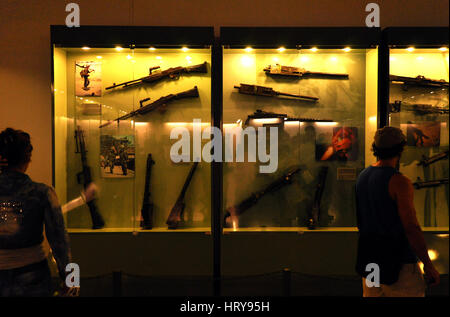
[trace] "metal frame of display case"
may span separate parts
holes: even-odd
[[[418,48],[436,48],[449,45],[449,28],[445,27],[389,27],[382,30],[381,43],[379,48],[378,93],[378,127],[380,128],[388,125],[389,121],[389,91],[390,87],[389,83],[390,67],[390,54],[389,52],[390,48],[405,48],[411,46]]]

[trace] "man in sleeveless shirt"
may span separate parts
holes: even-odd
[[[419,259],[424,265],[425,277],[430,286],[437,285],[440,280],[439,274],[431,262],[423,235],[417,219],[413,201],[414,190],[411,181],[398,171],[400,158],[406,143],[406,137],[400,129],[393,127],[384,127],[376,132],[372,148],[374,154],[377,158],[377,162],[360,173],[356,184],[357,218],[359,233],[356,270],[362,278],[364,297],[423,297],[425,293],[425,282],[418,263]],[[379,274],[379,284],[377,280],[373,274]]]

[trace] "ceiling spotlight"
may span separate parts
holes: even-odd
[[[84,46],[83,48],[82,46],[82,50],[90,50],[90,47]]]
[[[351,50],[351,48],[350,47],[346,47],[342,49],[344,52],[350,52]]]
[[[316,47],[312,47],[310,50],[313,52],[317,52],[318,50],[318,48]]]
[[[184,52],[188,52],[186,51],[190,50],[186,47],[182,47],[182,49],[180,49]]]
[[[447,52],[448,50],[448,48],[446,47],[442,47],[438,49],[443,52]]]
[[[151,51],[155,51],[156,50],[155,47],[149,47],[150,52]]]
[[[416,49],[413,47],[408,47],[406,50],[409,52],[412,52]]]
[[[116,46],[115,49],[115,50],[120,52],[121,51],[124,49],[120,46]]]
[[[248,53],[252,51],[253,49],[249,46],[244,49],[246,53],[247,52]]]
[[[280,52],[281,53],[285,51],[285,48],[283,47],[281,47],[277,49],[279,53]]]

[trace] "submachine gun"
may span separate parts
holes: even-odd
[[[280,119],[280,123],[288,122],[290,121],[311,122],[333,122],[333,120],[329,119],[320,119],[296,117],[290,117],[286,114],[275,113],[273,112],[268,112],[258,109],[252,114],[248,115],[248,116],[244,124],[247,125],[250,123],[250,120],[259,119],[271,119],[276,118]]]
[[[147,159],[146,172],[144,193],[141,214],[142,219],[141,224],[142,229],[152,229],[153,225],[153,203],[150,202],[150,189],[151,171],[152,167],[155,163],[152,158],[152,154],[148,154]]]
[[[399,100],[397,100],[393,102],[395,103],[390,103],[389,106],[389,111],[392,113],[396,113],[401,112],[402,109],[409,111],[412,111],[416,113],[421,115],[428,114],[448,114],[449,112],[449,108],[433,106],[430,104],[411,104],[403,103],[403,102]]]
[[[87,161],[86,149],[84,135],[84,131],[78,125],[75,134],[76,153],[79,153],[81,157],[82,171],[77,174],[77,183],[82,184],[85,190],[92,181],[91,171]],[[104,227],[105,223],[102,217],[97,208],[96,199],[92,199],[87,203],[90,213],[92,221],[92,229],[100,229]]]
[[[145,83],[150,83],[158,81],[164,78],[174,79],[178,79],[182,74],[197,73],[207,73],[207,62],[196,65],[185,67],[180,66],[153,73],[154,70],[160,69],[160,66],[157,66],[149,68],[149,75],[141,78],[117,84],[115,83],[111,86],[104,88],[107,90],[113,89],[119,87],[127,88],[127,87],[139,85]]]
[[[237,205],[227,208],[225,212],[224,219],[224,226],[229,226],[226,220],[230,217],[236,217],[242,214],[253,206],[264,196],[270,193],[272,193],[288,185],[292,184],[292,180],[293,176],[299,172],[301,168],[294,168],[270,184],[264,189],[258,192],[252,194],[246,199]]]
[[[449,83],[442,79],[440,80],[430,79],[420,75],[414,78],[414,77],[399,76],[395,75],[390,75],[390,82],[397,83],[401,83],[403,84],[403,88],[406,90],[408,86],[430,87],[439,88],[447,88],[449,87]]]
[[[140,108],[120,117],[117,118],[111,121],[107,121],[107,122],[99,126],[99,129],[109,125],[115,121],[120,122],[121,120],[125,120],[135,116],[142,115],[155,110],[164,111],[166,110],[167,104],[173,101],[184,98],[192,98],[199,97],[198,89],[196,85],[194,88],[177,94],[172,94],[162,97],[155,101],[149,104],[145,105],[143,104],[151,99],[147,98],[140,101]]]
[[[189,173],[181,191],[176,201],[176,202],[171,211],[166,222],[169,229],[177,229],[177,227],[184,225],[184,211],[185,205],[184,200],[185,194],[193,177],[195,171],[199,163],[195,161]]]
[[[418,166],[423,165],[421,166],[426,167],[438,161],[448,158],[449,154],[449,150],[448,150],[437,154],[430,157],[423,156],[422,160],[417,164]]]

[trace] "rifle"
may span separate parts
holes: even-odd
[[[314,203],[311,211],[308,216],[307,227],[311,230],[315,229],[318,224],[319,224],[320,212],[320,205],[325,185],[327,175],[328,171],[328,166],[323,166],[320,171],[319,174],[319,180],[317,185],[314,199]]]
[[[290,66],[284,66],[278,64],[274,65],[270,65],[264,69],[267,75],[283,76],[287,77],[306,78],[315,77],[344,79],[348,79],[349,75],[347,74],[328,73],[320,72],[314,72],[308,71],[303,68],[294,67]]]
[[[166,107],[168,103],[178,99],[199,97],[198,89],[196,85],[194,88],[177,94],[172,94],[162,97],[155,101],[151,103],[144,106],[144,102],[150,101],[150,98],[146,98],[140,101],[140,108],[120,117],[113,120],[105,123],[99,126],[99,129],[109,125],[115,121],[120,122],[120,120],[125,120],[132,117],[145,114],[154,110],[158,109],[162,112],[166,110]]]
[[[175,204],[172,209],[166,222],[169,229],[176,229],[180,224],[183,225],[184,223],[184,214],[183,216],[185,205],[184,200],[185,194],[191,181],[195,171],[199,163],[195,161],[189,173],[181,191],[177,199]]]
[[[328,119],[324,119],[302,118],[296,118],[290,117],[286,114],[282,114],[270,112],[268,112],[258,109],[253,114],[249,115],[248,116],[245,122],[245,126],[249,124],[250,120],[255,119],[262,119],[279,118],[281,122],[280,121],[281,124],[287,121],[313,122],[333,122],[333,120]]]
[[[431,106],[431,104],[406,104],[399,100],[397,100],[393,102],[395,103],[390,103],[389,105],[389,109],[391,113],[396,113],[400,112],[402,108],[403,108],[408,111],[413,111],[419,114],[426,114],[433,113],[442,114],[446,114],[450,113],[448,108]],[[404,107],[401,106],[403,105]]]
[[[77,174],[77,183],[82,184],[85,190],[92,181],[91,172],[87,162],[87,153],[84,136],[84,131],[78,125],[75,133],[76,153],[80,153],[82,166],[82,171]],[[91,201],[87,202],[91,217],[93,226],[91,227],[94,229],[99,229],[103,228],[105,224],[103,219],[101,215],[98,210],[96,203],[96,199],[92,199]]]
[[[243,84],[241,82],[240,86],[235,86],[233,87],[239,89],[239,93],[244,94],[261,96],[272,97],[283,96],[287,96],[300,99],[301,100],[311,101],[315,102],[316,101],[320,98],[307,96],[299,95],[284,93],[273,90],[273,88],[269,87],[259,86],[255,85]]]
[[[435,180],[429,181],[421,181],[421,180],[418,176],[417,181],[418,182],[413,183],[413,185],[415,188],[416,189],[428,188],[433,187],[437,187],[441,185],[447,184],[449,183],[449,179],[448,178]]]
[[[153,217],[153,203],[150,202],[150,185],[151,173],[152,165],[156,163],[152,159],[152,155],[148,153],[147,160],[145,183],[143,201],[141,212],[142,219],[141,224],[142,229],[152,229],[153,225],[152,219]]]
[[[440,80],[436,80],[427,78],[421,75],[418,76],[414,78],[414,77],[399,76],[395,75],[390,75],[390,81],[392,82],[401,83],[403,84],[405,89],[409,86],[431,87],[435,87],[439,88],[444,87],[449,87],[449,83],[442,79]]]
[[[112,86],[106,87],[106,91],[118,87],[122,86],[125,88],[132,86],[139,85],[143,83],[150,83],[158,81],[164,78],[174,79],[178,79],[183,73],[207,73],[207,62],[204,63],[196,65],[185,67],[180,66],[172,68],[167,69],[163,71],[153,73],[152,74],[153,70],[160,69],[160,66],[157,66],[149,68],[149,75],[141,78],[129,81],[118,84],[114,83]]]
[[[269,193],[275,192],[283,187],[292,183],[292,179],[293,175],[294,175],[300,171],[300,168],[294,168],[270,184],[264,189],[258,192],[251,194],[249,198],[246,199],[237,205],[232,207],[227,208],[224,217],[224,226],[227,226],[227,218],[232,216],[234,217],[238,216],[242,214],[253,206],[264,196]]]
[[[425,167],[429,166],[429,165],[441,160],[448,158],[449,154],[449,150],[447,150],[427,158],[426,156],[423,156],[422,160],[416,165],[420,166],[421,165]]]

